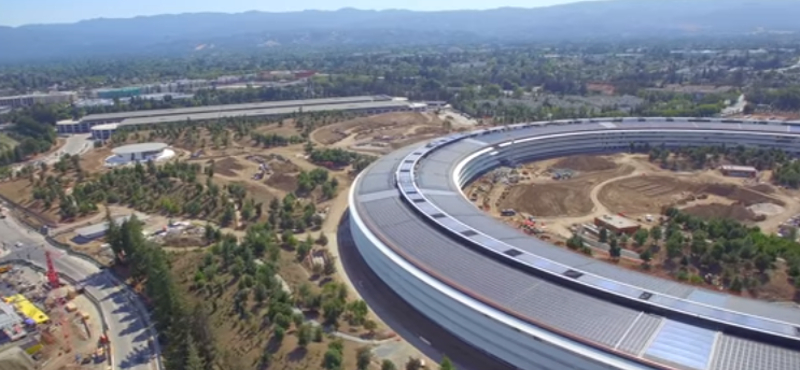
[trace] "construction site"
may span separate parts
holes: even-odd
[[[757,226],[765,233],[796,237],[800,219],[799,191],[772,185],[765,181],[770,173],[742,176],[714,168],[685,172],[668,171],[649,161],[647,155],[631,154],[618,154],[606,156],[575,156],[528,163],[514,168],[498,168],[465,187],[464,192],[475,205],[505,223],[533,236],[566,247],[569,239],[578,234],[585,246],[580,252],[639,271],[644,262],[639,256],[646,250],[655,250],[647,264],[649,273],[671,279],[686,279],[688,272],[666,256],[663,247],[653,249],[648,246],[665,243],[657,240],[641,243],[631,243],[639,229],[645,229],[644,240],[648,240],[653,228],[664,229],[667,219],[663,213],[671,207],[703,219],[732,219],[748,225]],[[793,300],[796,291],[779,276],[786,276],[785,267],[779,263],[774,274],[777,278],[762,277],[759,287],[748,292],[753,298]],[[719,289],[720,271],[708,271],[692,264],[688,270],[695,283],[704,283]],[[616,237],[622,248],[620,257],[611,256],[610,246],[600,240]]]
[[[671,172],[649,162],[646,155],[619,154],[608,156],[578,156],[528,163],[515,168],[498,168],[473,182],[463,192],[480,208],[511,224],[516,224],[533,219],[553,237],[566,238],[571,236],[576,225],[582,225],[604,215],[623,215],[646,225],[653,215],[660,215],[668,207],[675,207],[691,214],[706,218],[730,218],[760,227],[767,232],[778,233],[788,220],[800,212],[800,204],[794,199],[795,191],[775,187],[756,178],[727,177],[715,169],[687,172]]]
[[[25,266],[0,265],[2,277],[0,312],[0,368],[11,370],[34,370],[107,369],[110,365],[108,341],[97,304],[84,294],[84,288],[61,280],[52,262],[57,257],[47,253],[47,271],[41,272]]]

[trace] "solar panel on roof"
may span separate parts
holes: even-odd
[[[526,263],[531,266],[551,273],[557,275],[562,274],[569,269],[563,265],[559,264],[553,262],[533,254],[525,254],[518,257],[518,259]]]
[[[442,214],[440,210],[439,210],[428,202],[423,202],[425,203],[420,203],[416,204],[417,209],[418,209],[425,214],[428,215],[432,216],[434,214]]]
[[[524,253],[516,249],[510,249],[504,252],[507,256],[516,257]]]
[[[493,251],[500,253],[508,249],[508,246],[498,241],[481,234],[477,234],[470,238],[473,242],[477,243],[486,247]]]
[[[438,221],[441,225],[455,233],[462,233],[469,230],[469,228],[451,217],[446,217],[448,218],[443,218]]]

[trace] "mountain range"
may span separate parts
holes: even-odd
[[[164,15],[123,19],[97,19],[68,24],[50,24],[0,28],[0,62],[8,62],[63,58],[155,54],[174,55],[225,50],[242,50],[264,48],[338,47],[348,45],[427,44],[552,41],[661,37],[709,36],[732,36],[765,31],[796,32],[800,30],[796,17],[800,12],[800,0],[616,0],[587,2],[531,9],[507,8],[479,11],[453,11],[421,12],[402,10],[377,11],[348,9],[333,11],[309,11],[280,13],[250,12],[233,14],[203,13]]]

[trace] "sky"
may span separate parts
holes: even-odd
[[[347,7],[362,9],[405,9],[426,11],[464,9],[485,9],[503,7],[534,7],[554,5],[579,1],[577,0],[424,0],[276,0],[0,0],[0,25],[9,26],[17,26],[27,24],[56,23],[70,23],[92,18],[128,18],[136,16],[196,12],[224,12],[231,13],[255,10],[277,12],[296,11],[312,9],[323,10],[334,10]]]

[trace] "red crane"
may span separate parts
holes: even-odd
[[[57,322],[63,334],[64,340],[64,348],[67,353],[71,352],[71,345],[70,341],[71,333],[71,324],[69,321],[65,306],[68,297],[64,297],[57,297],[56,307],[54,311],[54,322]],[[50,287],[54,290],[61,287],[60,279],[54,265],[52,256],[50,251],[45,251],[47,269],[46,274]]]
[[[50,251],[45,251],[47,270],[46,275],[49,283],[52,289],[56,289],[61,286],[59,277],[54,265],[52,257]]]

